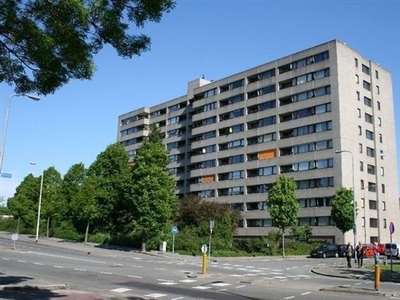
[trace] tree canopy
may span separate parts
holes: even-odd
[[[297,188],[296,183],[293,178],[282,175],[277,180],[272,187],[268,192],[268,197],[267,206],[273,222],[273,226],[278,227],[282,232],[283,257],[285,255],[284,248],[284,234],[286,229],[297,224],[297,218],[300,207],[297,201],[295,192]]]
[[[5,82],[15,86],[15,93],[25,93],[50,94],[72,79],[86,80],[92,77],[95,71],[94,56],[106,45],[110,45],[116,50],[118,55],[124,58],[132,58],[150,49],[151,41],[145,34],[135,33],[132,27],[141,28],[148,22],[160,22],[163,14],[167,13],[175,7],[175,0],[130,0],[106,1],[91,0],[85,1],[63,0],[59,1],[41,0],[0,0],[0,82]]]
[[[349,230],[353,229],[354,225],[354,216],[353,195],[353,191],[350,189],[342,187],[336,193],[334,200],[332,204],[331,215],[333,221],[335,222],[336,226],[343,234]]]

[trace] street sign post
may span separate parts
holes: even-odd
[[[11,238],[13,241],[14,245],[13,246],[13,250],[15,250],[15,244],[18,239],[18,233],[13,233],[15,234],[12,234]]]
[[[175,236],[179,231],[177,227],[178,226],[172,226],[171,228],[171,232],[173,236],[172,251],[173,255],[174,254],[174,250]]]
[[[390,245],[391,261],[391,278],[393,275],[393,263],[392,246],[392,234],[394,233],[395,229],[394,223],[392,222],[390,222],[389,227],[390,237],[390,241],[391,247]]]

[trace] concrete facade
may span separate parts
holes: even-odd
[[[230,204],[231,208],[241,211],[243,217],[237,229],[237,235],[242,237],[265,236],[270,230],[274,230],[266,205],[268,189],[281,173],[293,177],[298,185],[296,195],[300,204],[299,224],[309,224],[312,228],[314,238],[323,239],[337,243],[353,242],[353,232],[348,232],[344,235],[335,227],[330,215],[332,201],[337,189],[341,187],[354,188],[357,211],[356,241],[385,243],[390,240],[389,223],[400,218],[398,195],[394,107],[391,77],[389,72],[339,41],[334,40],[215,81],[209,81],[203,78],[189,82],[187,95],[149,107],[143,107],[119,116],[118,121],[118,138],[132,160],[151,124],[157,124],[165,136],[165,144],[170,153],[171,163],[168,168],[177,178],[177,192],[180,196],[191,193],[211,201],[217,201]],[[395,232],[392,239],[400,242],[399,233]]]

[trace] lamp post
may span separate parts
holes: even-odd
[[[32,95],[24,94],[14,94],[8,98],[8,102],[6,110],[5,123],[3,131],[2,141],[2,145],[0,155],[0,176],[2,173],[3,163],[5,148],[7,133],[9,119],[11,104],[12,99],[15,97],[23,97],[21,96],[27,97],[35,101],[39,101],[40,97]]]
[[[353,213],[354,223],[353,227],[354,243],[354,247],[355,247],[357,243],[356,239],[357,235],[357,215],[356,210],[355,191],[355,180],[354,175],[355,177],[354,170],[354,156],[352,151],[348,150],[336,150],[335,153],[347,153],[351,154],[352,166],[352,180],[353,198]]]
[[[37,244],[38,242],[39,231],[40,223],[40,218],[41,206],[42,196],[43,186],[44,170],[43,166],[34,162],[32,162],[29,164],[40,166],[42,170],[41,175],[40,191],[39,196],[38,213],[37,219],[36,234],[36,238],[35,240]]]

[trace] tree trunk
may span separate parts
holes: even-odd
[[[17,235],[19,233],[20,219],[20,217],[18,217],[17,226],[17,231],[16,229]]]
[[[89,225],[90,221],[88,219],[85,233],[85,237],[84,241],[86,244],[88,239]]]
[[[147,233],[143,233],[142,236],[142,252],[146,252],[146,249],[147,235],[148,237]]]
[[[49,229],[50,221],[50,217],[48,217],[47,220],[46,233],[46,237],[49,238]]]
[[[285,256],[285,243],[284,234],[284,230],[282,230],[282,252],[284,258]]]

